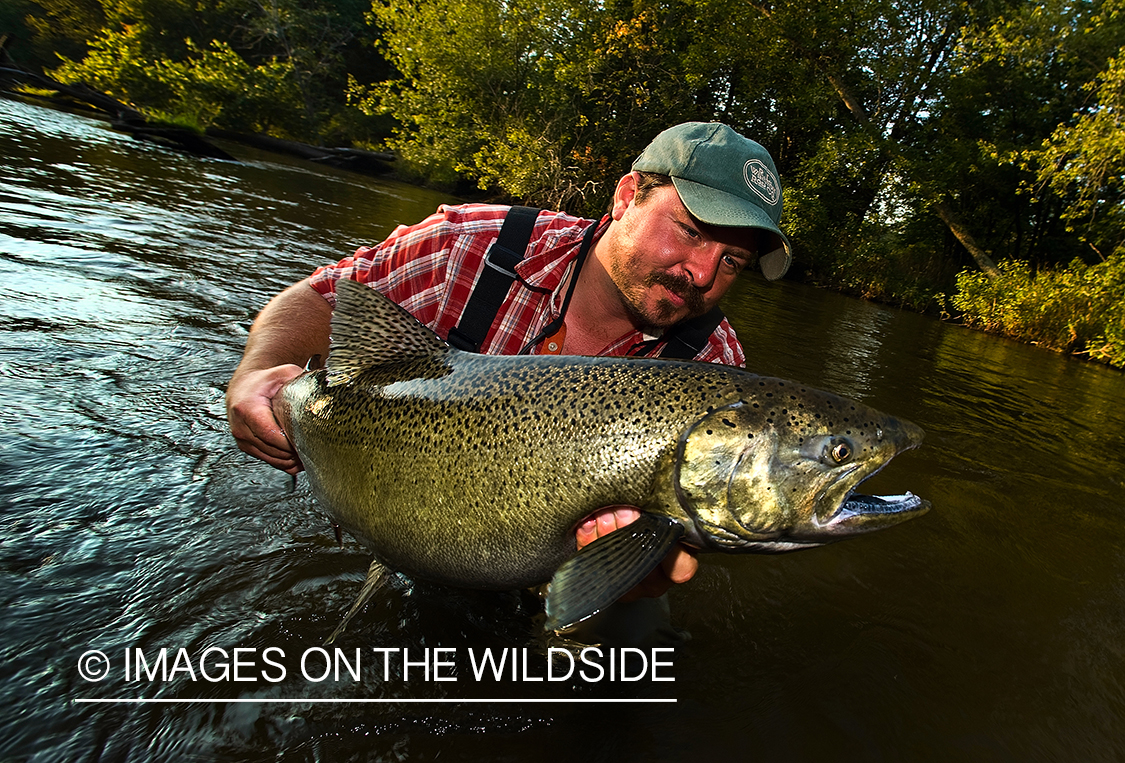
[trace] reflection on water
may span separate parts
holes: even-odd
[[[338,645],[371,658],[359,680],[305,680],[296,659],[330,633],[363,579],[368,557],[354,542],[338,547],[304,486],[238,453],[225,429],[221,394],[254,313],[269,296],[313,269],[432,211],[442,197],[419,189],[314,168],[234,147],[241,163],[193,159],[139,144],[95,121],[8,101],[0,117],[0,477],[0,575],[7,618],[0,642],[1,760],[511,759],[700,760],[750,753],[770,760],[1107,760],[1125,757],[1125,565],[1125,423],[1123,374],[923,318],[786,283],[742,279],[726,302],[754,370],[821,386],[913,420],[927,430],[927,444],[871,480],[871,492],[917,492],[935,503],[930,515],[884,533],[800,554],[772,557],[706,557],[697,579],[672,593],[673,621],[693,637],[674,651],[674,683],[476,681],[462,662],[454,682],[403,679],[402,666],[377,671],[371,649],[535,649],[536,605],[517,595],[464,594],[400,580],[372,604]],[[76,699],[108,698],[678,699],[677,704],[288,704],[94,705]],[[241,670],[254,681],[209,681],[183,665],[168,681],[123,677],[125,649],[190,656],[237,648],[254,664]],[[108,653],[112,671],[103,682],[83,680],[79,657],[92,648]],[[286,678],[269,681],[260,655],[271,646],[285,651]]]

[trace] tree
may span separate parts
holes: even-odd
[[[359,120],[347,117],[345,59],[364,69],[360,48],[371,58],[380,58],[372,48],[371,30],[364,21],[365,0],[103,0],[101,25],[93,33],[88,26],[72,25],[74,35],[82,34],[82,55],[64,61],[55,74],[63,82],[81,81],[147,108],[165,118],[190,122],[201,128],[212,124],[314,141],[346,126],[353,133],[361,132]],[[46,24],[70,6],[63,0],[46,0],[51,11],[36,23]],[[366,68],[385,72],[378,66]]]
[[[826,203],[835,215],[843,214],[842,223],[832,227],[832,233],[845,244],[838,249],[838,266],[852,270],[880,231],[870,229],[895,218],[878,212],[881,203],[885,211],[889,198],[897,194],[896,205],[921,203],[933,209],[961,241],[983,271],[993,274],[995,266],[948,200],[952,189],[922,181],[911,137],[941,104],[950,71],[950,61],[968,15],[961,3],[950,0],[886,0],[882,2],[855,2],[828,5],[794,2],[755,6],[799,58],[809,62],[816,76],[838,98],[837,133],[822,135],[816,154],[803,164],[800,181],[806,190],[800,197],[807,207]],[[825,213],[811,215],[812,219],[825,220]],[[885,260],[877,268],[886,269]]]
[[[1125,44],[1125,25],[1120,0],[1053,0],[1043,3],[1015,3],[1007,11],[969,30],[959,53],[958,70],[940,126],[964,144],[970,141],[977,147],[975,160],[958,159],[952,165],[961,168],[958,180],[964,185],[971,183],[979,190],[970,200],[978,215],[993,246],[1009,257],[1025,259],[1039,266],[1058,266],[1090,253],[1071,232],[1076,213],[1081,218],[1080,187],[1064,168],[1082,173],[1081,153],[1070,152],[1071,160],[1061,158],[1087,134],[1084,128],[1072,133],[1076,124],[1092,118],[1099,128],[1108,114],[1096,117],[1100,102],[1098,79]],[[996,185],[980,183],[982,172],[970,177],[964,170],[985,165]],[[1102,145],[1112,154],[1112,143]],[[1113,196],[1109,186],[1101,189]]]
[[[572,95],[555,81],[556,71],[572,45],[571,34],[579,14],[562,3],[528,5],[489,0],[388,0],[374,4],[371,17],[382,27],[382,49],[399,76],[380,83],[354,83],[351,96],[367,113],[392,115],[400,125],[390,144],[418,175],[451,184],[464,177],[478,188],[560,206],[582,196],[580,172],[572,154],[583,122]]]
[[[45,66],[57,64],[57,55],[73,58],[78,58],[85,54],[88,42],[96,37],[106,22],[106,15],[100,0],[35,0],[34,5],[16,0],[10,7],[21,8],[23,22],[32,33],[32,45],[36,52],[37,62]],[[6,32],[13,27],[5,27]]]
[[[1068,222],[1068,230],[1080,231],[1083,238],[1101,259],[1112,252],[1125,250],[1125,45],[1107,62],[1104,69],[1082,87],[1088,98],[1069,123],[1060,124],[1038,150],[1026,150],[1022,156],[1036,170],[1040,189],[1049,189],[1067,201],[1061,217]],[[1125,3],[1106,3],[1097,21],[1103,24],[1125,24]]]

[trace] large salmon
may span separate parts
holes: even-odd
[[[896,524],[926,511],[930,504],[911,494],[883,497],[856,495],[853,489],[899,453],[922,443],[920,428],[844,398],[796,383],[713,364],[655,359],[480,355],[454,350],[398,306],[368,287],[342,280],[332,321],[332,349],[325,369],[309,372],[286,384],[277,399],[278,417],[302,460],[317,500],[338,523],[374,551],[377,562],[414,577],[461,587],[504,590],[551,582],[547,600],[548,628],[562,629],[598,611],[644,578],[677,539],[704,551],[777,552],[807,548]],[[622,504],[640,506],[643,519],[576,552],[575,528],[582,519],[601,507]]]

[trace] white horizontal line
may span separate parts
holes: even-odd
[[[154,698],[78,698],[73,701],[78,703],[161,704],[213,704],[236,703],[330,703],[334,704],[373,703],[389,704],[404,703],[564,703],[570,704],[595,703],[675,703],[679,700],[672,698],[464,698],[366,698],[346,699],[324,698],[234,698],[230,699]]]

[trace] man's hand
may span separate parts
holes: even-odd
[[[631,591],[621,598],[621,601],[630,601],[644,597],[657,597],[665,593],[672,585],[686,582],[692,578],[698,569],[698,562],[693,553],[684,545],[677,543],[657,568]],[[576,531],[577,544],[580,549],[599,537],[625,526],[636,520],[642,514],[635,506],[608,506],[585,518]]]
[[[273,413],[273,399],[284,384],[302,373],[304,369],[296,365],[287,364],[266,369],[237,374],[232,378],[227,390],[227,415],[231,430],[240,449],[289,474],[295,474],[302,469],[298,456]]]
[[[273,298],[256,317],[250,331],[243,357],[228,385],[226,397],[228,423],[240,449],[287,473],[296,474],[302,467],[293,446],[286,437],[273,412],[273,400],[283,385],[303,372],[305,362],[316,356],[327,357],[332,309],[326,300],[310,286],[307,279],[290,287]]]

